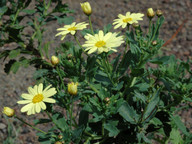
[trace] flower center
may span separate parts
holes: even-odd
[[[124,21],[122,22],[127,23],[133,20],[132,18],[126,18],[122,20]]]
[[[75,31],[76,29],[76,27],[72,27],[68,28],[68,31]]]
[[[104,41],[99,41],[94,45],[97,47],[102,47],[106,45],[106,42]]]
[[[38,94],[34,96],[32,100],[33,103],[37,103],[42,101],[44,97],[43,96],[42,94]]]

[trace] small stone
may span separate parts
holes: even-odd
[[[0,129],[5,129],[6,127],[6,126],[4,123],[0,123]]]

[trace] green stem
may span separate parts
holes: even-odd
[[[88,56],[88,55],[83,48],[80,43],[75,34],[74,37],[77,43],[84,53]]]
[[[94,135],[86,131],[84,131],[84,133],[92,137],[92,139],[96,140],[97,139],[101,139],[103,137],[101,136]]]
[[[94,33],[91,20],[91,16],[88,16],[89,20],[90,28],[93,35],[94,35]]]
[[[113,78],[112,80],[111,76],[111,72],[112,74],[111,70],[107,56],[108,55],[102,55],[102,61],[101,62],[103,66],[105,71],[107,74],[109,79],[114,86]]]
[[[13,20],[13,23],[14,25],[17,18],[20,11],[20,9],[18,9]]]
[[[16,118],[22,122],[27,125],[40,132],[44,134],[46,134],[48,133],[44,131],[38,128],[37,128],[34,126],[26,122],[22,119],[17,116],[14,117]]]
[[[70,127],[72,131],[72,126],[73,114],[73,97],[71,97],[71,101],[72,101],[71,105],[70,114]]]
[[[62,84],[63,90],[65,88],[61,74],[59,69],[57,65],[56,68],[57,71]]]
[[[102,122],[102,136],[104,136],[105,135],[104,130],[105,119],[103,119]]]
[[[150,42],[150,44],[153,40],[156,34],[159,24],[159,22],[160,18],[158,16],[157,25],[157,26],[154,33],[152,38]]]
[[[149,30],[148,34],[152,33],[151,32],[151,29],[152,19],[150,19],[149,22]]]
[[[128,37],[126,39],[126,44],[124,52],[124,57],[127,51],[128,45],[129,44]],[[130,25],[128,23],[127,27],[127,31],[129,31],[129,27]],[[126,36],[126,35],[125,34],[125,36]]]
[[[131,83],[130,87],[133,87],[135,83],[136,79],[136,77],[134,77]]]

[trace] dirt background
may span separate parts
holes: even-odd
[[[146,10],[151,7],[155,10],[160,9],[164,12],[165,22],[162,27],[160,35],[163,40],[166,41],[172,37],[172,36],[183,22],[183,26],[177,35],[167,46],[163,48],[163,52],[167,55],[174,54],[179,58],[184,59],[192,55],[192,0],[88,0],[91,4],[93,11],[92,17],[93,27],[102,29],[104,25],[112,23],[119,13],[124,14],[128,11],[137,13],[138,12],[146,14]],[[0,60],[0,112],[3,106],[8,106],[14,108],[18,114],[22,116],[26,121],[31,122],[35,117],[41,118],[46,116],[43,114],[32,116],[25,116],[25,114],[20,114],[19,109],[20,111],[21,106],[19,106],[15,103],[20,99],[20,95],[26,91],[27,87],[35,84],[33,77],[33,72],[36,70],[31,66],[27,68],[20,68],[16,74],[12,74],[7,75],[4,71],[4,65],[8,62]],[[38,144],[36,135],[34,130],[26,126],[20,127],[21,123],[13,119],[5,119],[1,113],[0,118],[0,144],[7,138],[8,134],[8,123],[13,124],[13,135],[11,136],[14,140],[14,144]],[[44,36],[45,41],[53,41],[52,48],[54,49],[58,45],[60,41],[60,37],[55,37],[56,29],[60,27],[56,22],[52,22],[47,24],[46,28],[45,37]],[[63,0],[64,3],[68,3],[69,7],[75,11],[75,13],[71,15],[75,17],[75,21],[80,22],[86,21],[88,22],[87,18],[83,13],[80,6],[80,2],[85,2],[82,0]],[[192,129],[192,110],[186,110],[182,112],[182,120],[188,128]],[[147,17],[144,17],[144,20],[140,22],[141,26],[146,29],[148,26],[148,22]],[[41,128],[46,131],[47,124],[40,127]],[[13,47],[15,44],[4,46],[6,47]],[[33,3],[30,7],[34,7],[34,0]]]

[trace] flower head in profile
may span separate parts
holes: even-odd
[[[15,110],[9,107],[4,107],[3,111],[2,112],[9,117],[10,117],[14,116],[15,112]]]
[[[92,11],[91,7],[89,2],[83,2],[85,3],[80,3],[81,7],[83,11],[87,16],[91,15]]]
[[[31,87],[28,88],[28,93],[25,93],[20,96],[24,99],[26,100],[21,100],[16,103],[21,104],[26,104],[26,105],[22,107],[21,112],[27,112],[27,115],[36,114],[34,113],[38,113],[42,110],[41,109],[45,110],[46,108],[45,102],[49,103],[53,103],[57,102],[53,99],[49,97],[54,96],[52,95],[56,94],[56,89],[54,88],[49,88],[52,86],[50,85],[43,90],[43,84],[41,83],[37,86],[36,84],[33,88]]]
[[[81,46],[86,47],[85,51],[88,51],[88,54],[90,54],[94,52],[98,52],[99,54],[103,52],[109,52],[111,50],[116,52],[117,50],[115,48],[120,46],[124,41],[123,40],[123,36],[118,36],[117,37],[118,33],[113,33],[109,32],[105,34],[100,30],[98,34],[92,35],[89,34],[85,35],[85,39],[87,40],[84,45]]]
[[[69,32],[71,35],[75,35],[75,34],[77,30],[81,30],[85,29],[88,24],[84,22],[76,24],[76,22],[73,22],[73,23],[69,25],[65,25],[64,27],[56,29],[58,30],[56,31],[61,31],[55,35],[57,36],[61,35],[62,36],[61,39],[62,41]]]
[[[127,25],[135,23],[138,23],[139,20],[143,20],[143,18],[141,18],[145,15],[144,14],[138,13],[132,13],[132,14],[129,12],[127,12],[126,15],[119,14],[118,17],[118,19],[115,19],[113,25],[115,25],[114,29],[116,29],[122,26],[122,28],[125,28]]]

